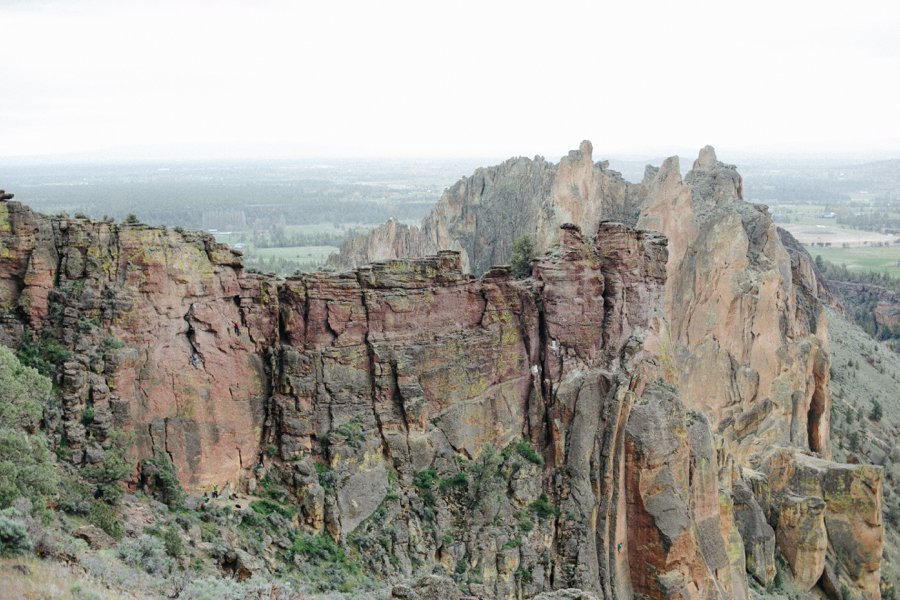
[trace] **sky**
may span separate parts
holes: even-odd
[[[258,155],[444,157],[458,156],[559,155],[589,138],[601,154],[672,153],[709,144],[734,151],[844,153],[900,156],[900,3],[887,0],[846,2],[791,0],[742,2],[654,1],[370,1],[88,0],[82,1],[0,0],[0,141],[0,157],[73,154],[92,156]]]

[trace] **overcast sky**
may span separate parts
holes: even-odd
[[[257,1],[190,0],[46,2],[0,0],[0,156],[117,151],[178,154],[191,151],[239,155],[274,151],[310,155],[459,156],[556,155],[590,138],[600,154],[678,151],[710,144],[733,150],[900,153],[900,1],[858,1],[651,2],[630,0],[581,2],[405,1]]]

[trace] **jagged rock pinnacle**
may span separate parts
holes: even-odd
[[[592,143],[588,140],[583,140],[580,144],[579,149],[582,154],[588,157],[592,157],[592,153],[593,149]]]
[[[716,168],[717,159],[714,147],[707,145],[700,150],[698,158],[693,165],[693,170],[711,171]]]

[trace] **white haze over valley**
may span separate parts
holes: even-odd
[[[705,143],[715,144],[721,156],[742,152],[883,157],[900,155],[900,121],[897,117],[900,45],[900,3],[883,1],[717,2],[495,2],[349,1],[345,2],[99,1],[0,1],[3,44],[0,54],[0,157],[42,157],[49,159],[231,158],[329,156],[457,156],[560,155],[586,137],[594,142],[596,156],[659,156],[677,152],[694,154]]]

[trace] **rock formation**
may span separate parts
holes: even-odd
[[[647,170],[643,183],[629,184],[592,158],[589,142],[557,164],[517,158],[455,184],[419,229],[389,223],[372,236],[344,247],[343,261],[385,260],[341,273],[318,273],[284,280],[243,273],[239,256],[205,235],[149,227],[41,217],[15,201],[0,205],[0,331],[6,344],[58,342],[71,352],[59,367],[64,407],[56,429],[79,461],[99,461],[113,428],[133,431],[136,457],[167,452],[184,484],[195,491],[232,484],[252,492],[265,475],[287,485],[299,513],[294,526],[363,548],[369,568],[387,578],[443,569],[476,598],[518,598],[575,588],[602,598],[748,598],[748,573],[763,586],[772,583],[778,554],[783,557],[797,586],[827,592],[845,586],[866,598],[878,598],[881,533],[881,469],[829,462],[829,360],[825,319],[810,257],[781,239],[764,208],[742,202],[740,175],[707,147],[684,179],[674,158]],[[542,251],[528,279],[516,280],[498,264],[521,233],[531,233]]]
[[[509,159],[499,166],[479,169],[470,177],[462,179],[446,191],[432,213],[424,219],[421,228],[405,226],[391,220],[367,235],[352,238],[343,245],[339,253],[329,258],[329,266],[341,268],[353,268],[379,260],[430,255],[446,249],[459,251],[464,271],[481,274],[494,265],[504,264],[507,260],[514,240],[525,233],[533,237],[540,253],[549,249],[559,240],[558,231],[561,225],[571,223],[592,234],[598,228],[601,218],[617,220],[633,225],[637,217],[635,191],[617,172],[609,170],[606,162],[593,163],[591,142],[585,141],[555,165],[541,157]]]

